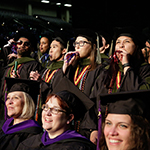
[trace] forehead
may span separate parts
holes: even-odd
[[[76,38],[76,41],[87,41],[87,39],[85,37],[79,36]]]
[[[24,37],[20,37],[19,40],[24,41],[28,41],[29,43],[29,40],[28,39]]]
[[[23,92],[19,91],[16,91],[8,93],[8,96],[12,96],[15,95],[19,96],[23,96]]]
[[[60,107],[59,103],[58,102],[58,98],[54,96],[52,96],[48,101],[46,104],[50,106],[55,106]]]
[[[60,42],[59,42],[55,40],[53,40],[51,44],[51,45],[55,45],[60,46]]]
[[[131,40],[132,40],[132,38],[127,36],[121,36],[116,39],[118,40],[128,40],[126,39]]]
[[[42,37],[40,41],[49,41],[46,37]]]
[[[113,122],[117,122],[115,123],[119,122],[122,122],[131,123],[131,117],[127,114],[113,114],[109,113],[106,118],[107,119]]]

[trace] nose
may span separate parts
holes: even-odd
[[[8,98],[10,99],[5,102],[10,105],[13,104],[13,98]]]
[[[49,53],[53,52],[52,51],[52,46],[49,50]]]
[[[113,136],[117,136],[118,135],[117,128],[115,127],[111,127],[109,131],[109,135]]]
[[[79,44],[76,44],[75,49],[79,49],[80,48]]]
[[[51,116],[52,114],[50,109],[48,109],[46,113],[46,115]]]
[[[121,48],[125,47],[124,46],[124,42],[121,42],[119,46]]]

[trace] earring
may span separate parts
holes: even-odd
[[[68,124],[71,122],[68,120],[67,123]]]

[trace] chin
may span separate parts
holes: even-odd
[[[45,129],[47,131],[51,130],[52,127],[46,125],[42,125],[43,129]]]

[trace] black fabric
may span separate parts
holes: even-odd
[[[29,76],[30,76],[30,72],[33,71],[37,71],[35,70],[40,71],[42,70],[42,67],[40,63],[36,61],[31,61],[23,64],[22,65],[20,68],[19,72],[20,78],[25,79],[30,79]],[[9,68],[10,70],[10,67],[6,67],[5,70],[5,72],[2,79],[1,89],[0,93],[1,92],[1,94],[0,94],[2,97],[4,93],[2,93],[2,92],[4,89],[3,90],[4,87],[5,77],[8,77],[10,76],[7,76],[8,70]]]
[[[40,135],[36,135],[26,140],[20,144],[17,150],[32,150],[30,149],[35,150],[95,150],[96,148],[96,146],[94,144],[87,140],[80,138],[76,138],[76,139],[74,138],[70,139],[62,140],[50,145],[46,146],[45,147],[41,141],[41,138],[42,134],[38,134]]]
[[[36,134],[38,134],[42,132],[42,129],[38,127],[33,127],[27,128],[23,130],[16,132],[12,134],[4,134],[3,130],[1,129],[2,125],[3,125],[4,121],[1,121],[0,124],[1,127],[0,128],[0,150],[16,150],[19,144],[26,139]]]

